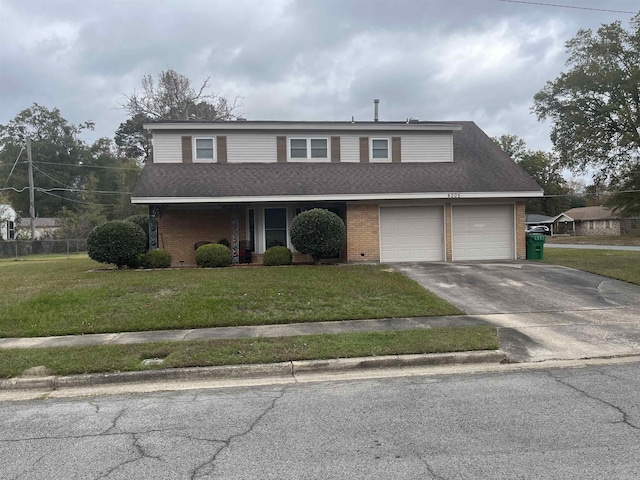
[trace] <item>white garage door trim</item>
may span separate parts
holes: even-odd
[[[452,260],[506,260],[515,258],[514,211],[514,204],[500,204],[498,205],[460,205],[452,207]]]
[[[381,262],[386,263],[414,261],[444,261],[444,206],[380,206],[380,256]]]

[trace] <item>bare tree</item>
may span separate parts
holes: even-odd
[[[231,120],[237,117],[235,111],[239,106],[237,97],[231,102],[222,96],[210,93],[210,77],[207,77],[197,89],[193,87],[189,78],[178,73],[173,68],[159,73],[157,81],[149,74],[142,78],[142,92],[127,95],[123,107],[131,116],[142,115],[150,120]]]
[[[143,162],[150,158],[152,149],[150,135],[142,128],[145,122],[161,120],[199,120],[203,121],[232,120],[238,117],[237,110],[241,106],[238,102],[241,97],[235,97],[232,102],[223,96],[211,93],[210,77],[206,78],[198,88],[193,87],[189,78],[171,69],[160,72],[156,81],[150,74],[142,77],[142,91],[126,95],[122,107],[131,117],[121,124],[115,134],[115,140],[122,154]]]

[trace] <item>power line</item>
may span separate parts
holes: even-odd
[[[5,182],[4,186],[5,188],[16,166],[21,155],[24,150],[24,147],[22,147],[18,155],[10,172]]]
[[[40,173],[51,180],[59,184],[65,186],[63,187],[72,188],[64,182],[59,180],[55,178],[50,174],[44,171],[36,166],[37,167],[34,167],[36,171]]]
[[[35,187],[37,191],[45,193],[55,191],[74,192],[85,193],[110,194],[119,194],[130,195],[132,192],[116,191],[104,191],[88,190],[73,188],[58,188],[60,187],[49,188]]]
[[[33,164],[62,166],[77,167],[94,168],[105,169],[122,170],[139,171],[140,169],[136,167],[119,167],[105,166],[82,164],[65,164],[52,162],[48,162],[34,161]],[[19,162],[22,163],[27,163],[25,162]]]
[[[635,14],[637,12],[597,8],[576,6],[538,2],[519,0],[494,0],[506,3],[514,3],[541,6],[572,9],[593,11],[613,13]]]
[[[54,194],[49,192],[43,191],[44,194],[61,199],[67,201],[80,204],[87,205],[108,206],[113,206],[113,204],[105,204],[90,202],[86,202],[73,199]]]
[[[53,191],[61,191],[83,193],[110,194],[115,194],[130,195],[132,192],[118,191],[111,191],[89,190],[70,188],[50,188],[34,187],[36,191],[43,193],[47,193]],[[18,189],[11,187],[0,188],[0,192],[5,191],[11,190],[17,193],[21,193],[28,189],[29,186]]]

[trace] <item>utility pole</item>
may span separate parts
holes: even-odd
[[[27,150],[28,166],[29,188],[29,194],[30,204],[29,211],[30,215],[31,237],[32,241],[36,239],[35,230],[35,204],[34,191],[33,170],[31,148],[31,141],[28,136],[26,140]]]

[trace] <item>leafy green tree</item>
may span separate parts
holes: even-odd
[[[119,126],[115,133],[115,143],[119,148],[122,155],[132,159],[137,159],[145,163],[151,156],[151,133],[143,128],[143,124],[151,120],[142,113],[138,113]]]
[[[640,162],[622,175],[613,178],[610,186],[613,193],[607,199],[605,204],[619,211],[624,216],[640,216]]]
[[[122,219],[133,214],[145,212],[145,208],[131,204],[130,194],[121,192],[130,192],[141,171],[141,165],[134,159],[119,154],[111,139],[103,138],[96,141],[89,149],[82,170],[81,183],[87,191],[92,190],[99,193],[88,193],[84,194],[85,203],[96,203],[102,205],[104,212],[108,219]]]
[[[517,162],[521,161],[529,151],[527,150],[526,143],[524,140],[516,135],[510,134],[504,134],[499,137],[492,137],[492,140],[500,146],[504,152]]]
[[[534,198],[526,201],[525,206],[527,213],[534,213],[551,216],[555,216],[569,209],[571,204],[569,196],[570,191],[564,179],[561,174],[561,169],[553,155],[542,151],[530,151],[525,154],[520,162],[518,162],[519,166],[535,179],[538,184],[543,188],[544,194],[544,198]]]
[[[68,239],[86,239],[93,229],[107,220],[105,215],[101,206],[93,204],[79,206],[75,211],[64,206],[58,214],[60,228],[56,233],[59,238]]]
[[[533,151],[528,149],[524,140],[515,135],[507,134],[492,139],[517,162],[519,166],[533,178],[543,189],[544,197],[530,199],[525,202],[526,213],[555,216],[571,208],[573,192],[562,175],[562,168],[559,161],[553,154],[540,151]]]
[[[24,216],[29,213],[29,196],[25,146],[27,137],[32,139],[32,156],[34,163],[34,183],[38,188],[35,193],[36,216],[53,216],[64,206],[76,199],[77,193],[72,191],[78,184],[78,174],[70,167],[80,165],[87,154],[87,145],[78,137],[83,130],[93,129],[93,125],[90,121],[77,126],[64,119],[58,109],[50,110],[34,102],[31,107],[22,111],[6,125],[0,125],[0,178],[6,181],[8,190],[3,191],[12,206]],[[20,159],[7,182],[15,161]]]
[[[603,179],[625,171],[630,165],[640,163],[640,12],[631,19],[629,31],[624,29],[619,21],[601,26],[595,33],[590,30],[579,30],[576,36],[566,43],[569,70],[546,84],[542,90],[535,95],[533,109],[539,120],[550,119],[552,123],[551,138],[561,166],[577,172],[584,172],[590,169]]]
[[[238,107],[237,98],[231,103],[227,98],[210,92],[210,77],[206,78],[198,87],[194,87],[189,78],[171,69],[160,72],[156,81],[151,75],[144,76],[142,80],[142,91],[126,95],[123,107],[131,117],[120,125],[115,136],[116,143],[126,155],[144,162],[149,159],[152,151],[151,142],[151,136],[142,128],[145,122],[161,120],[230,120],[236,118],[235,112]]]

